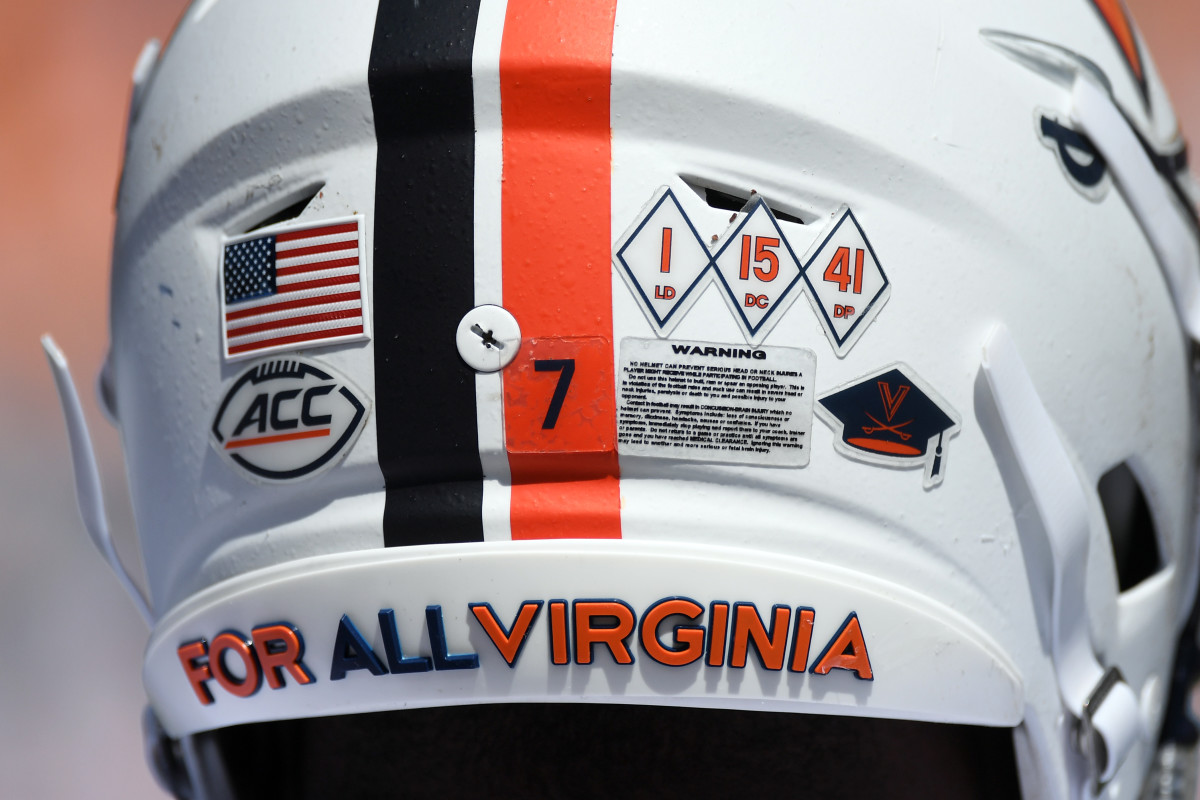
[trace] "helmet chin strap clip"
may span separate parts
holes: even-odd
[[[107,518],[95,456],[77,392],[70,374],[65,356],[50,336],[45,334],[41,341],[55,381],[67,428],[74,472],[77,502],[84,525],[94,543],[114,571],[148,626],[153,627],[153,616],[148,604],[117,555],[108,526]]]
[[[998,326],[985,344],[982,366],[1007,437],[1041,520],[1052,560],[1053,583],[1050,615],[1053,658],[1062,705],[1078,722],[1078,745],[1088,765],[1088,786],[1072,787],[1083,797],[1097,796],[1116,773],[1135,745],[1146,735],[1136,694],[1115,666],[1102,667],[1093,650],[1089,637],[1085,590],[1087,555],[1090,534],[1087,496],[1068,454],[1006,327]]]

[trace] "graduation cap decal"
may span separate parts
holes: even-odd
[[[957,413],[906,364],[896,363],[820,396],[817,405],[818,416],[839,435],[834,448],[850,458],[893,467],[925,467],[924,487],[931,488],[941,483],[944,475],[946,441],[960,430],[961,422]]]

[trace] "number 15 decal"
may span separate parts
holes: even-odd
[[[796,288],[801,276],[801,266],[783,230],[764,200],[756,194],[744,208],[745,215],[738,223],[731,219],[732,229],[713,258],[717,278],[748,342],[756,345],[766,336],[797,294]]]
[[[777,253],[768,248],[779,248],[781,239],[775,237],[743,235],[741,239],[741,257],[739,279],[749,281],[750,275],[752,237],[754,249],[754,263],[767,262],[770,266],[765,269],[756,265],[753,270],[755,277],[764,282],[771,282],[779,275],[779,259]]]

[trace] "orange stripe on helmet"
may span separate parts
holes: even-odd
[[[1145,77],[1132,19],[1122,0],[1092,0],[1120,48],[1129,66],[1145,94]]]
[[[616,432],[610,255],[611,126],[610,93],[615,0],[589,0],[564,5],[533,0],[509,0],[499,63],[503,128],[502,257],[504,306],[517,318],[524,336],[520,355],[504,374],[504,425],[512,480],[510,521],[513,538],[619,538],[621,529]]]

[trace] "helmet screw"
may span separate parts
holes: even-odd
[[[458,352],[465,363],[479,372],[496,372],[511,363],[520,348],[521,336],[519,325],[511,313],[498,305],[481,305],[469,311],[459,323],[456,334]]]

